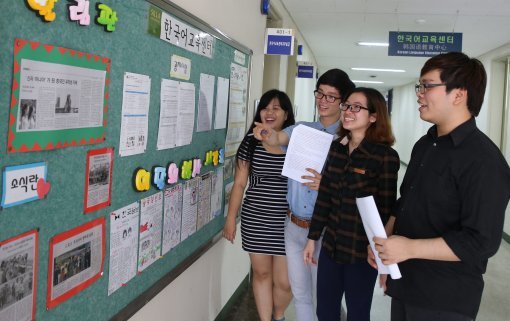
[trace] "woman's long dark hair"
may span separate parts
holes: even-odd
[[[253,135],[253,130],[255,126],[255,122],[261,123],[262,121],[260,113],[263,109],[267,107],[274,98],[278,99],[280,106],[287,114],[287,119],[283,122],[282,128],[284,128],[295,124],[295,119],[291,100],[285,92],[276,89],[272,89],[263,94],[258,104],[254,119],[247,132],[243,140],[243,144],[247,139],[248,143],[248,158],[251,164],[253,158],[253,154],[256,147],[259,142]],[[238,167],[239,153],[239,148],[236,154],[236,163]]]

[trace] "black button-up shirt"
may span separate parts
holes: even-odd
[[[450,134],[438,137],[435,125],[415,145],[412,152],[410,163],[401,186],[401,197],[397,203],[396,210],[395,234],[414,239],[422,239],[442,237],[461,261],[455,262],[415,259],[399,263],[402,279],[396,280],[388,279],[387,293],[393,297],[408,303],[430,309],[456,312],[475,318],[480,304],[483,287],[482,275],[486,269],[488,258],[495,254],[501,242],[505,212],[510,195],[510,168],[496,145],[476,127],[474,118],[455,128]]]
[[[356,203],[356,197],[373,196],[384,225],[393,211],[396,200],[398,171],[400,166],[399,156],[396,151],[387,145],[371,143],[365,140],[349,155],[348,146],[341,144],[338,138],[331,145],[315,205],[308,237],[309,239],[318,240],[325,226],[322,251],[324,251],[338,263],[352,263],[366,261],[368,241]]]

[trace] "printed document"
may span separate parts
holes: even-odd
[[[294,128],[288,147],[282,172],[282,175],[302,183],[309,181],[301,178],[304,175],[310,175],[312,174],[305,169],[310,167],[320,173],[322,170],[332,141],[334,136],[328,133],[303,125],[299,125]]]

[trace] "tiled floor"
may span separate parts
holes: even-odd
[[[489,262],[487,272],[484,277],[485,281],[485,287],[481,305],[477,321],[510,321],[510,246],[507,242],[503,241],[498,253]],[[233,305],[235,306],[225,321],[259,321],[252,293],[251,291],[247,291],[241,298],[239,303]],[[390,298],[384,295],[382,291],[376,286],[373,302],[371,315],[372,321],[390,321]],[[286,313],[286,321],[295,321],[294,307],[291,303]]]

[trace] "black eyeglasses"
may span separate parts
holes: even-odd
[[[341,99],[341,98],[329,95],[325,95],[324,93],[320,92],[317,90],[315,90],[314,93],[315,98],[319,99],[319,100],[323,98],[324,97],[326,101],[330,103],[334,103],[337,100]]]
[[[427,89],[440,86],[446,86],[446,83],[437,84],[423,83],[425,84],[420,83],[415,85],[415,89],[416,93],[424,94],[427,90]]]
[[[359,105],[355,104],[343,103],[340,104],[340,109],[343,111],[350,109],[351,112],[356,113],[360,112],[362,108],[368,111],[369,111],[369,108]]]

